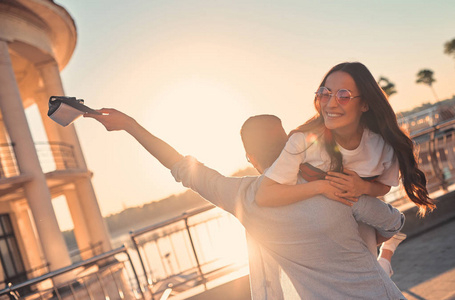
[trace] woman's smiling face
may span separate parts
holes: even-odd
[[[348,73],[341,71],[336,71],[328,76],[326,80],[325,85],[333,95],[328,101],[319,103],[321,108],[321,112],[324,119],[325,126],[339,135],[350,134],[358,131],[362,114],[368,110],[368,106],[362,98],[357,96],[361,96],[354,80]],[[352,99],[345,105],[340,105],[337,100],[335,94],[342,89],[350,90],[352,97],[357,97]]]

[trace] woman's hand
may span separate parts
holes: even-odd
[[[343,170],[344,173],[334,172],[328,172],[326,178],[330,183],[334,187],[338,188],[341,192],[336,195],[353,201],[358,199],[361,195],[366,194],[368,182],[359,177],[357,173],[353,171],[348,169]]]
[[[87,113],[83,116],[95,119],[105,126],[106,130],[111,131],[124,130],[128,130],[135,122],[135,120],[129,116],[119,111],[112,109],[102,108],[104,109],[96,110],[102,114],[93,114]]]
[[[358,201],[358,198],[350,197],[349,198],[342,196],[343,192],[342,190],[335,186],[329,181],[327,180],[320,180],[320,194],[321,194],[330,199],[341,203],[346,205],[351,206],[356,202]]]

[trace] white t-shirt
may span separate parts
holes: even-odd
[[[343,158],[343,168],[349,169],[354,171],[361,177],[367,177],[380,176],[375,180],[389,186],[398,186],[399,168],[398,161],[391,146],[385,142],[381,136],[365,128],[359,146],[353,150],[347,150],[337,144]],[[325,172],[329,171],[330,163],[330,158],[323,145],[317,140],[315,135],[306,133],[299,132],[291,135],[284,149],[278,158],[265,174],[269,178],[281,184],[293,185],[297,183],[297,178],[299,171],[300,164],[306,163]]]

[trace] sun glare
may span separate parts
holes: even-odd
[[[203,162],[219,169],[217,170],[231,173],[246,165],[239,132],[242,124],[251,113],[248,103],[244,97],[232,87],[219,82],[200,78],[189,78],[189,79],[168,85],[151,101],[146,115],[150,128],[156,128],[165,139],[171,142],[180,151],[184,154],[193,155]]]

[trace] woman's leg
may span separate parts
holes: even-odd
[[[394,253],[399,244],[405,239],[406,239],[406,234],[399,232],[390,239],[382,244],[380,248],[380,252],[379,256],[378,261],[383,269],[384,269],[389,276],[393,276],[393,270],[391,266],[391,260]]]

